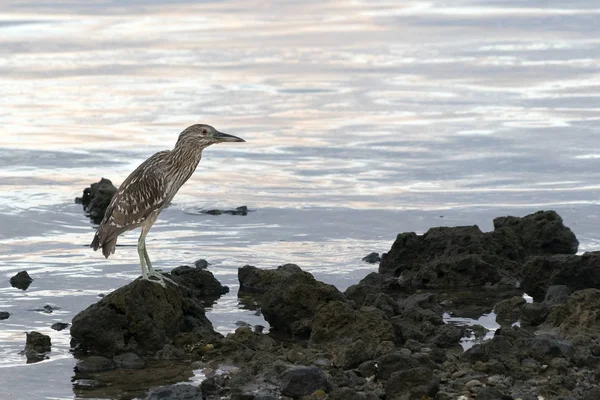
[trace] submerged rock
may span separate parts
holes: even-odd
[[[91,184],[91,186],[83,190],[83,196],[75,199],[75,203],[82,204],[87,215],[91,218],[94,223],[100,223],[113,196],[117,189],[110,180],[103,178],[98,182]]]
[[[362,262],[363,261],[370,263],[376,263],[380,262],[381,259],[378,252],[373,252],[362,258]]]
[[[47,335],[34,331],[26,334],[26,344],[23,353],[27,359],[27,363],[34,363],[48,358],[47,353],[51,351],[51,338]]]
[[[203,398],[203,395],[199,387],[187,384],[179,384],[175,385],[162,386],[151,390],[145,399],[148,400],[194,400]]]
[[[200,210],[201,213],[212,215],[220,215],[224,214],[235,215],[245,216],[247,215],[249,211],[247,206],[241,206],[234,209],[230,210],[208,209],[210,210]]]
[[[26,290],[30,285],[33,281],[33,280],[29,275],[27,271],[21,271],[14,276],[10,278],[10,282],[11,286],[22,290]]]
[[[0,320],[4,320],[9,318],[10,314],[11,313],[7,312],[2,311],[1,313],[0,311]]]
[[[140,357],[134,353],[129,352],[129,353],[120,354],[112,358],[115,365],[119,368],[128,369],[140,369],[144,367],[145,361]]]
[[[193,268],[191,272],[186,269],[188,276],[173,274],[173,280],[179,279],[179,286],[168,284],[166,288],[151,282],[139,279],[109,294],[74,317],[71,328],[72,346],[79,352],[110,357],[123,353],[132,352],[142,356],[155,354],[165,346],[171,344],[178,334],[188,333],[194,335],[198,342],[202,339],[212,340],[219,336],[213,329],[212,325],[206,317],[199,294],[205,293],[202,279],[198,278],[212,276],[209,271]]]
[[[60,331],[67,328],[70,324],[68,323],[57,322],[57,323],[52,324],[51,328],[57,331]]]
[[[116,368],[115,364],[112,360],[105,357],[99,356],[90,356],[78,361],[75,368],[78,372],[85,373],[93,373],[107,371],[111,370]]]

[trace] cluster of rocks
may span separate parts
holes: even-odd
[[[204,371],[206,378],[199,387],[188,385],[165,386],[151,390],[146,398],[263,399],[399,400],[404,399],[539,399],[600,399],[600,286],[594,266],[599,253],[576,254],[578,241],[555,212],[539,212],[522,218],[506,217],[495,219],[493,232],[483,233],[476,227],[434,228],[423,235],[401,233],[388,253],[382,255],[380,268],[343,292],[319,280],[293,263],[269,270],[246,266],[239,269],[239,297],[256,304],[270,325],[270,333],[246,325],[225,336],[216,333],[204,313],[203,298],[218,296],[227,290],[204,268],[179,267],[169,276],[180,284],[163,287],[140,279],[108,295],[74,318],[71,331],[75,353],[80,359],[78,374],[92,374],[99,369],[142,368],[157,360],[186,360]],[[462,326],[446,323],[444,316],[480,315],[495,310],[501,325],[491,340],[481,341],[463,353],[460,343],[468,333],[484,337],[487,329],[478,325]],[[535,302],[524,301],[522,287],[532,294]]]

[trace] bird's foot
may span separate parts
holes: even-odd
[[[151,271],[148,275],[148,279],[151,281],[161,284],[162,286],[166,288],[166,283],[164,282],[168,282],[178,286],[178,284],[171,279],[167,277],[166,277],[160,273],[155,271]],[[155,278],[156,280],[151,279],[151,278]]]

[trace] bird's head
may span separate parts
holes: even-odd
[[[192,143],[197,146],[206,147],[212,144],[224,142],[244,142],[246,141],[238,137],[220,132],[210,125],[202,124],[195,124],[190,126],[180,133],[177,144]]]

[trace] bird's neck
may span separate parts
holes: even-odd
[[[170,154],[170,166],[172,170],[172,174],[177,178],[175,184],[179,187],[185,183],[193,173],[201,159],[202,155],[202,150],[206,147],[197,145],[190,143],[182,143],[178,142]]]

